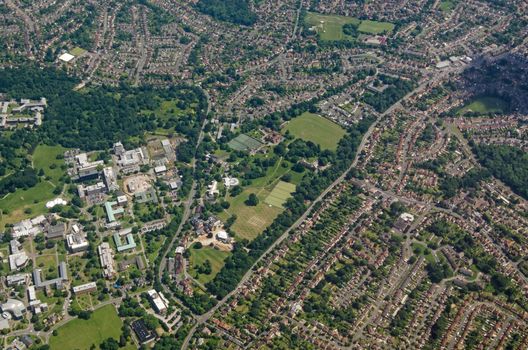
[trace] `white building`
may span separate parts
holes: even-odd
[[[162,292],[157,292],[156,290],[152,289],[147,292],[149,296],[153,309],[159,314],[164,314],[167,310],[169,303],[167,299],[164,296]]]

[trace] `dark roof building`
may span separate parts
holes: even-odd
[[[63,222],[60,222],[55,225],[50,225],[47,232],[46,237],[49,239],[63,238],[66,233],[67,229],[67,225]]]
[[[142,319],[139,319],[132,322],[131,326],[135,333],[140,343],[144,344],[149,342],[155,339],[155,336],[153,332],[149,329],[147,327],[145,323]]]

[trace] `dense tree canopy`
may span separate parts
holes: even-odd
[[[474,145],[473,148],[481,164],[488,169],[496,177],[511,187],[513,191],[527,199],[528,199],[528,153],[514,147],[498,145]]]
[[[251,11],[250,7],[249,0],[199,0],[196,6],[198,10],[213,17],[214,18],[220,20],[249,26],[255,23],[257,19],[256,14]]]

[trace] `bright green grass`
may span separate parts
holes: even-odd
[[[323,117],[307,112],[306,112],[301,115],[291,120],[288,124],[285,129],[290,131],[291,134],[296,137],[307,141],[311,141],[319,145],[324,149],[336,150],[339,141],[347,132],[339,125]]]
[[[508,108],[507,102],[497,97],[487,96],[483,96],[473,100],[458,111],[458,115],[462,115],[468,112],[473,112],[485,114],[492,113],[504,113]]]
[[[79,56],[86,52],[86,50],[80,47],[74,47],[70,52],[71,55],[75,56]]]
[[[351,17],[332,15],[324,15],[312,12],[308,12],[306,16],[306,22],[311,26],[315,27],[320,39],[323,40],[330,41],[349,40],[354,38],[344,34],[342,28],[346,24],[350,24],[359,25],[361,21],[359,19]]]
[[[224,265],[224,261],[230,254],[229,252],[221,251],[211,247],[205,247],[205,246],[199,249],[190,248],[191,258],[190,256],[191,272],[191,276],[195,277],[197,274],[195,268],[199,266],[203,265],[206,260],[209,260],[211,264],[212,270],[211,274],[207,275],[203,274],[198,274],[197,280],[203,284],[204,284],[212,280]]]
[[[263,200],[271,193],[267,190],[262,190],[257,196],[259,200],[259,204],[256,206],[248,206],[244,203],[248,198],[250,193],[256,193],[254,189],[246,189],[241,194],[236,197],[229,199],[230,204],[230,208],[225,212],[220,215],[221,219],[226,220],[233,214],[237,215],[237,219],[231,228],[235,233],[237,238],[252,240],[264,231],[282,211],[283,209],[266,204]]]
[[[50,177],[50,180],[42,180],[36,186],[26,190],[20,189],[7,195],[0,199],[0,210],[7,210],[8,214],[4,215],[0,213],[0,230],[4,227],[6,223],[12,223],[47,212],[45,205],[47,201],[57,197],[53,192],[61,176],[66,172],[60,168],[65,162],[61,159],[56,159],[57,155],[63,154],[66,149],[59,146],[54,146],[38,145],[32,156],[33,167],[37,172],[43,168],[46,177]],[[30,209],[31,213],[27,214],[23,211]],[[54,169],[49,167],[55,165]]]
[[[93,343],[98,345],[107,338],[112,338],[119,340],[121,333],[122,322],[117,313],[113,305],[107,305],[93,312],[89,320],[76,319],[69,322],[57,329],[59,335],[50,337],[50,346],[52,350],[75,349],[89,349]]]
[[[361,21],[361,23],[358,28],[359,31],[364,33],[373,34],[389,33],[392,32],[395,26],[394,24],[387,22],[382,22],[367,20],[363,20],[365,21]]]
[[[457,3],[457,0],[442,0],[439,5],[439,9],[444,12],[447,12],[452,10],[456,7]]]
[[[308,12],[306,16],[306,23],[315,28],[315,29],[321,40],[328,41],[355,40],[354,36],[346,35],[343,31],[343,26],[346,24],[352,24],[358,26],[358,30],[363,33],[372,34],[391,33],[394,29],[394,24],[387,22],[382,22],[367,20],[362,21],[356,18],[352,17],[333,15],[325,15],[312,12]]]
[[[282,207],[286,201],[290,198],[292,193],[295,192],[296,186],[293,184],[282,181],[279,181],[274,188],[268,197],[266,197],[265,202],[276,207]]]
[[[262,233],[284,209],[282,207],[275,207],[264,202],[276,184],[285,173],[290,172],[290,163],[287,168],[282,167],[283,159],[279,160],[274,167],[268,168],[265,176],[253,180],[250,186],[246,187],[244,191],[239,195],[235,197],[228,197],[227,199],[231,206],[225,211],[219,215],[221,219],[225,221],[233,214],[238,217],[231,228],[236,235],[236,238],[252,240]],[[256,206],[248,206],[244,203],[248,198],[250,193],[256,193],[260,203]],[[293,176],[291,183],[296,184],[300,182],[302,176]],[[294,175],[299,173],[291,172]]]
[[[413,242],[411,246],[412,246],[413,252],[415,251],[420,255],[424,256],[425,260],[430,263],[432,263],[436,262],[436,261],[431,250],[427,248],[427,246],[423,244],[415,242]],[[425,253],[428,252],[427,254]]]
[[[52,177],[50,181],[56,184],[59,180],[61,176],[63,176],[65,172],[60,168],[64,163],[64,159],[55,159],[59,155],[63,155],[66,149],[60,146],[55,146],[39,145],[35,150],[32,156],[33,166],[35,170],[43,169],[46,176]],[[54,169],[50,168],[54,166],[56,167]]]

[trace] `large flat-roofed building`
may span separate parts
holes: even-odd
[[[117,202],[113,201],[111,202],[105,202],[105,208],[107,215],[107,219],[109,223],[116,221],[116,215],[121,215],[124,213],[124,209],[121,207],[119,207]],[[113,208],[116,207],[115,209]]]
[[[148,328],[145,323],[142,319],[141,319],[133,321],[131,325],[131,326],[135,333],[140,343],[143,344],[147,343],[155,339],[155,336],[153,332],[149,329]]]
[[[103,276],[106,278],[112,278],[115,274],[115,269],[114,265],[113,252],[110,246],[107,242],[103,242],[98,248],[98,251],[100,259],[101,266],[103,269]]]
[[[117,158],[117,163],[122,173],[127,174],[134,172],[140,171],[140,166],[148,162],[148,158],[145,154],[142,147],[131,150],[126,151],[121,142],[116,142],[113,147],[113,151]]]
[[[88,283],[73,287],[72,289],[74,294],[78,295],[81,294],[89,293],[97,290],[97,287],[96,282],[90,282]]]
[[[56,239],[63,238],[67,231],[67,224],[63,222],[58,222],[57,224],[49,226],[46,233],[46,238],[51,239]]]
[[[45,288],[54,285],[59,289],[63,288],[62,287],[64,282],[68,281],[67,272],[67,264],[63,261],[59,263],[59,277],[49,280],[42,281],[41,269],[37,269],[33,270],[33,281],[35,288],[39,289],[40,288]]]
[[[27,282],[29,278],[29,274],[23,273],[19,274],[9,275],[6,278],[7,287],[8,286],[18,286],[27,284]]]
[[[127,250],[134,249],[136,246],[133,235],[130,229],[125,229],[124,232],[118,232],[114,233],[113,238],[118,252],[122,252]],[[125,242],[123,242],[122,236],[126,237],[125,238]]]
[[[104,183],[102,182],[98,182],[95,184],[86,186],[82,185],[78,185],[77,190],[78,190],[78,194],[81,199],[87,197],[96,195],[104,193],[106,191],[106,187]]]
[[[162,292],[157,292],[156,290],[152,289],[147,292],[149,296],[153,309],[159,314],[163,314],[167,311],[168,305],[168,301],[164,296]]]
[[[4,303],[0,305],[0,306],[2,313],[6,312],[10,313],[13,317],[15,319],[21,319],[26,311],[26,309],[23,302],[19,300],[15,299],[6,299],[8,300]]]
[[[105,183],[108,190],[109,191],[115,191],[119,189],[119,186],[117,182],[117,177],[112,167],[105,167],[103,170],[103,178]]]
[[[68,249],[70,252],[75,253],[82,251],[87,250],[89,246],[89,242],[87,240],[83,232],[79,232],[77,233],[73,233],[66,236],[66,241]]]

